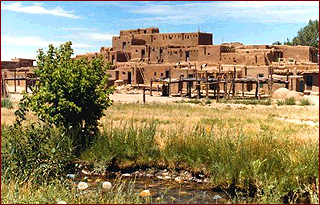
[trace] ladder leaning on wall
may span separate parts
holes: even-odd
[[[144,69],[141,67],[141,63],[139,63],[138,66],[137,66],[140,72],[143,79],[144,84],[146,84],[146,81]]]

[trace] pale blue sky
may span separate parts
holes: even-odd
[[[99,51],[101,46],[111,46],[111,37],[118,34],[121,29],[129,29],[151,27],[159,27],[160,32],[194,32],[198,30],[213,33],[214,37],[214,44],[220,44],[224,42],[241,42],[245,44],[271,44],[276,41],[286,41],[287,38],[291,39],[297,35],[297,31],[308,23],[309,19],[319,19],[319,2],[294,1],[272,2],[242,2],[187,1],[171,2],[166,1],[156,2],[149,2],[111,1],[107,2],[99,1],[93,2],[81,1],[77,2],[73,1],[18,2],[12,1],[1,1],[1,60],[9,60],[14,57],[29,58],[36,58],[36,49],[41,48],[47,49],[48,44],[53,43],[56,47],[61,43],[72,40],[75,54]]]

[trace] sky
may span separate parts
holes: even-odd
[[[67,41],[72,41],[75,55],[90,52],[98,52],[102,46],[112,46],[112,36],[119,35],[120,30],[153,27],[158,27],[161,33],[180,32],[196,32],[199,28],[201,32],[213,33],[213,41],[216,46],[224,42],[241,42],[245,44],[271,44],[276,41],[286,41],[287,38],[291,39],[296,36],[299,29],[307,25],[309,20],[319,19],[319,1],[256,1],[239,1],[235,2],[227,1],[134,1],[41,1],[31,2],[1,1],[1,60],[9,60],[13,58],[31,58],[35,59],[39,48],[47,50],[49,43],[58,46]]]

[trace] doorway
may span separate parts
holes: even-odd
[[[131,76],[131,72],[128,72],[128,84],[131,84],[132,80]]]

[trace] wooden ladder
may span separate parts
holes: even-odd
[[[129,62],[130,58],[127,52],[124,51],[124,54],[126,58],[127,62]]]
[[[143,79],[144,83],[145,84],[146,84],[146,80],[145,76],[144,69],[141,68],[141,64],[139,64],[138,67],[139,70]]]

